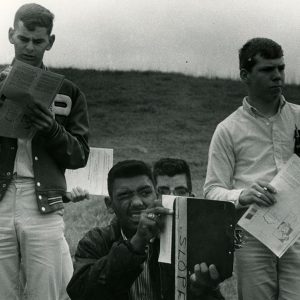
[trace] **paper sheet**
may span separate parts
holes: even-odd
[[[72,188],[79,187],[88,190],[89,194],[94,195],[108,195],[107,184],[107,176],[109,171],[113,165],[113,149],[99,148],[95,148],[91,147],[88,161],[86,167],[74,170],[67,169],[65,175],[67,183],[67,191],[71,191]]]
[[[171,259],[172,239],[172,232],[173,216],[171,215],[167,215],[165,220],[165,225],[163,230],[160,234],[160,251],[158,261],[164,263],[171,263]],[[162,198],[162,203],[163,207],[174,210],[173,209],[173,204],[175,200],[176,196],[168,195],[163,195]]]
[[[36,101],[42,103],[47,107],[49,107],[59,90],[65,76],[38,68],[32,66],[16,60],[1,88],[0,97],[0,136],[19,138],[31,138],[35,132],[31,125],[27,120],[25,113],[25,108],[31,99],[28,95],[32,96]]]
[[[270,183],[277,191],[276,197],[277,202],[272,207],[259,207],[255,205],[250,206],[238,223],[242,227],[254,236],[264,244],[276,255],[280,257],[284,254],[289,247],[293,245],[300,235],[300,159],[295,153]]]

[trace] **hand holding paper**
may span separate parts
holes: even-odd
[[[242,227],[268,247],[272,252],[280,258],[294,243],[300,236],[300,203],[299,199],[300,189],[300,158],[294,154],[286,164],[282,168],[270,183],[272,187],[276,188],[277,193],[275,195],[277,202],[272,206],[266,207],[254,205],[250,206],[238,223]]]
[[[161,201],[155,201],[155,205],[147,209],[141,213],[136,233],[135,234],[130,241],[134,249],[138,252],[143,252],[147,244],[152,243],[156,237],[158,237],[164,224],[164,217],[167,215],[172,215],[174,211],[161,206]]]
[[[40,130],[44,132],[49,132],[53,126],[54,122],[52,115],[47,111],[60,89],[64,76],[32,66],[16,60],[3,83],[0,93],[1,102],[0,111],[0,136],[16,138],[31,138],[34,134],[36,130]]]
[[[39,131],[46,133],[50,132],[55,122],[56,122],[52,114],[46,106],[41,103],[36,101],[32,99],[25,109],[25,115],[28,119],[33,127]],[[33,96],[29,95],[27,96],[31,97]]]
[[[90,147],[90,153],[88,161],[86,167],[73,170],[67,169],[65,173],[66,180],[67,184],[67,191],[70,192],[75,188],[79,186],[84,190],[88,191],[90,195],[101,195],[105,196],[108,195],[107,184],[107,179],[108,173],[111,168],[113,164],[113,149],[100,148]]]
[[[250,188],[246,189],[243,190],[240,195],[239,200],[240,205],[244,206],[247,205],[254,204],[254,203],[260,206],[269,206],[273,205],[276,201],[274,194],[276,194],[276,189],[267,183],[261,182],[263,181],[260,181],[253,183]]]
[[[71,190],[71,191],[66,193],[66,197],[72,202],[79,202],[90,198],[89,192],[87,190],[83,189],[80,187],[76,187]]]

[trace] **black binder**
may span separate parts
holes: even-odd
[[[188,292],[187,285],[188,279],[193,272],[195,264],[199,264],[205,261],[208,265],[215,264],[220,274],[221,279],[223,280],[232,276],[233,266],[234,244],[235,214],[235,208],[233,203],[223,201],[209,200],[196,198],[176,197],[174,204],[174,213],[175,249],[174,257],[175,263],[175,299],[192,299]]]

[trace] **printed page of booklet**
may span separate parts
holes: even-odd
[[[296,241],[300,235],[300,159],[295,153],[292,156],[270,183],[277,191],[275,197],[277,201],[273,206],[267,207],[260,207],[252,204],[237,224],[242,227],[268,247],[276,256],[281,257]]]
[[[35,132],[31,125],[26,118],[25,109],[32,99],[43,104],[48,108],[50,106],[59,90],[63,81],[64,77],[63,75],[32,66],[17,60],[13,64],[12,68],[1,86],[0,97],[0,136],[16,138],[32,138]]]
[[[90,147],[90,152],[88,161],[86,167],[73,170],[67,169],[65,173],[66,180],[67,184],[67,191],[71,191],[73,188],[80,187],[87,190],[90,195],[99,195],[106,196],[108,195],[107,184],[107,177],[109,171],[113,165],[113,149],[102,148],[98,148]]]

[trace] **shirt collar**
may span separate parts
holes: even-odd
[[[124,233],[121,227],[121,234],[124,241],[128,240],[128,239]]]
[[[243,106],[244,110],[245,110],[251,115],[255,117],[259,116],[261,117],[265,117],[260,111],[251,105],[250,105],[248,101],[248,97],[244,97],[243,102]],[[276,114],[276,115],[281,113],[282,110],[286,103],[284,96],[281,96],[280,101],[279,109],[278,110]]]

